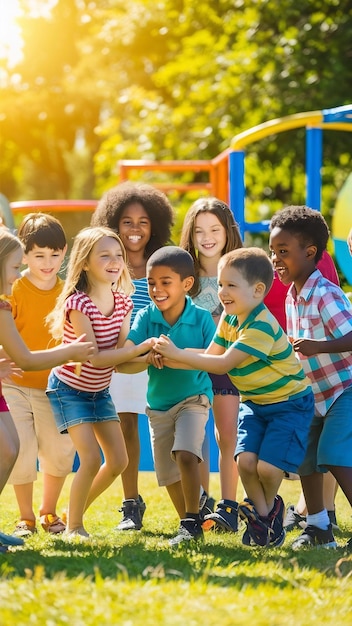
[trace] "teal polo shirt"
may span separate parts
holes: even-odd
[[[168,335],[178,348],[195,348],[204,349],[208,347],[214,336],[215,326],[212,316],[208,311],[194,304],[190,297],[186,295],[185,307],[182,314],[173,326],[169,325],[153,302],[138,312],[127,338],[135,344],[139,344],[146,339],[153,337],[158,337],[162,334]],[[212,383],[207,373],[197,370],[173,369],[166,367],[160,370],[150,365],[148,371],[149,378],[147,396],[147,404],[151,409],[165,411],[187,398],[193,396],[203,394],[207,395],[211,403],[213,398]]]

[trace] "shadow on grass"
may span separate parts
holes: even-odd
[[[255,588],[269,581],[271,585],[280,588],[296,585],[295,580],[305,570],[321,572],[330,577],[339,576],[335,565],[345,556],[343,548],[332,550],[307,549],[295,552],[290,548],[291,536],[281,548],[274,549],[250,548],[242,546],[240,537],[232,535],[212,536],[206,535],[205,542],[192,548],[190,546],[172,549],[168,545],[168,536],[157,537],[149,533],[127,534],[94,538],[87,542],[77,540],[69,541],[59,537],[32,538],[23,548],[10,551],[5,555],[0,555],[0,577],[9,579],[14,577],[29,578],[45,577],[51,579],[57,576],[64,576],[70,580],[79,576],[94,578],[98,575],[104,579],[148,580],[152,579],[173,580],[206,580],[208,584],[243,588],[244,584]],[[344,576],[352,571],[352,555],[346,561]],[[346,543],[342,532],[339,537],[339,546]]]

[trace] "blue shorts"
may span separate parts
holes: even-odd
[[[235,458],[243,452],[251,452],[257,455],[259,459],[275,466],[286,472],[296,473],[305,456],[308,443],[309,428],[314,414],[314,396],[312,391],[301,397],[282,402],[264,405],[260,405],[250,401],[246,401],[240,404],[238,420],[237,445],[235,452]]]
[[[352,418],[351,414],[352,400],[352,387],[349,387],[337,398],[328,411],[325,417],[318,416],[314,416],[309,433],[307,453],[298,473],[302,476],[307,476],[317,471],[324,472],[328,471],[329,466],[352,467]]]
[[[49,399],[57,427],[60,433],[66,433],[69,428],[82,423],[94,423],[106,421],[119,421],[114,405],[109,392],[109,388],[96,392],[87,392],[76,389],[59,380],[53,372],[49,376],[46,394]]]
[[[235,387],[227,374],[218,375],[216,374],[208,374],[212,382],[212,386],[214,395],[232,395],[239,396],[239,390]]]

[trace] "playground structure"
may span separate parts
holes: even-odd
[[[146,172],[182,173],[190,172],[194,175],[200,172],[206,173],[209,179],[204,182],[159,182],[147,181],[166,192],[175,191],[181,192],[199,191],[219,198],[228,203],[233,212],[243,237],[244,233],[264,232],[268,230],[268,221],[259,220],[255,222],[246,221],[245,202],[245,149],[251,144],[269,136],[304,127],[306,128],[306,193],[305,204],[317,210],[321,210],[321,190],[322,184],[321,173],[323,154],[323,130],[352,131],[352,104],[343,106],[334,108],[295,114],[266,122],[238,134],[232,139],[230,147],[211,160],[183,161],[168,161],[122,160],[119,164],[119,178],[120,182],[130,179],[132,171],[136,171],[142,175]],[[65,229],[64,215],[74,224],[74,214],[92,212],[97,204],[97,200],[59,200],[16,202],[10,203],[0,192],[0,213],[8,227],[14,228],[14,216],[38,210],[59,213]],[[344,185],[337,203],[336,215],[333,219],[333,237],[336,259],[348,282],[352,285],[352,265],[346,241],[352,222],[352,174]],[[210,441],[210,471],[217,471],[217,461],[218,453],[211,420],[208,424],[208,430]],[[142,452],[140,468],[146,470],[151,470],[153,466],[151,451],[147,445]],[[150,441],[146,416],[140,423],[141,437],[144,442]]]

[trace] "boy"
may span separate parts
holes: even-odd
[[[218,266],[219,297],[224,309],[214,338],[203,354],[183,350],[173,344],[169,337],[161,336],[153,348],[163,356],[196,368],[217,374],[227,373],[235,386],[239,389],[241,400],[238,422],[238,436],[235,454],[241,479],[248,497],[238,506],[239,515],[246,523],[247,527],[242,539],[244,545],[281,546],[285,538],[283,523],[284,503],[277,493],[285,472],[295,472],[303,459],[308,436],[309,424],[313,416],[313,396],[309,382],[302,369],[285,334],[277,321],[264,305],[263,301],[271,286],[273,278],[273,267],[265,252],[258,248],[244,248],[229,252],[220,259]],[[231,507],[224,507],[223,516],[232,515]]]
[[[66,476],[72,469],[75,451],[70,436],[58,433],[49,403],[45,393],[49,371],[24,372],[22,378],[16,378],[16,382],[3,385],[4,393],[19,435],[20,443],[20,451],[8,482],[13,485],[19,509],[20,518],[13,533],[21,538],[37,533],[36,516],[33,510],[33,484],[37,475],[37,456],[43,473],[43,496],[39,512],[41,526],[47,532],[56,534],[65,531],[65,524],[56,513],[56,507]],[[26,216],[19,228],[18,235],[24,246],[25,252],[23,262],[28,266],[13,286],[11,301],[16,327],[27,345],[32,350],[47,349],[55,344],[45,325],[45,318],[54,306],[63,284],[58,274],[67,250],[66,237],[60,222],[54,217],[41,213],[33,213]]]
[[[179,532],[170,541],[171,546],[203,539],[199,508],[200,484],[199,464],[202,459],[202,448],[212,395],[212,386],[209,376],[204,372],[182,369],[167,361],[162,365],[160,359],[155,362],[151,356],[143,358],[149,363],[148,372],[149,376],[146,413],[149,418],[155,467],[158,484],[165,487],[180,518]],[[148,288],[152,303],[138,312],[125,344],[137,344],[144,339],[165,334],[172,337],[178,346],[190,346],[198,350],[204,349],[212,338],[215,327],[210,313],[194,304],[188,294],[194,282],[194,267],[191,255],[180,247],[166,246],[153,253],[147,263]],[[132,371],[126,364],[118,371]]]
[[[281,281],[285,284],[293,283],[288,292],[286,299],[287,331],[293,339],[293,347],[312,383],[315,400],[315,415],[311,425],[308,447],[305,459],[299,470],[308,511],[307,526],[302,534],[293,542],[292,547],[296,549],[306,546],[336,547],[329,516],[323,504],[323,472],[330,470],[352,506],[352,460],[351,456],[352,438],[351,404],[352,400],[352,319],[350,303],[341,289],[323,277],[316,265],[327,245],[329,232],[326,222],[320,213],[305,206],[288,206],[274,215],[270,224],[270,245],[273,263]],[[346,547],[352,551],[352,537]]]

